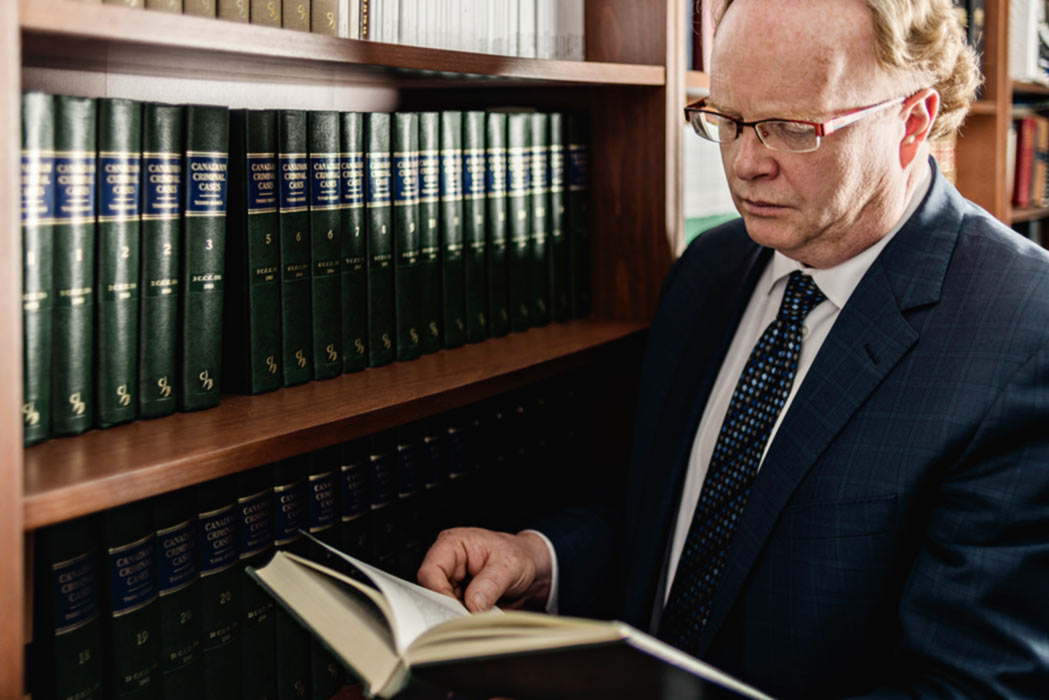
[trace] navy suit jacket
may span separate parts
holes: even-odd
[[[924,201],[865,274],[830,331],[772,441],[734,536],[698,656],[777,697],[1049,697],[1049,255],[963,198],[933,166],[933,180]],[[671,271],[649,336],[642,373],[632,455],[622,508],[569,510],[543,525],[559,554],[561,612],[591,615],[595,591],[615,580],[619,594],[612,614],[642,629],[648,629],[692,444],[705,403],[751,293],[772,252],[752,243],[739,219],[704,234],[692,243]]]

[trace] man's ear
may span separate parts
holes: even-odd
[[[927,142],[930,131],[938,111],[940,103],[939,93],[934,88],[926,88],[915,93],[906,99],[901,109],[901,114],[905,120],[905,130],[900,145],[900,158],[901,166],[905,168],[909,166],[921,150],[923,144]]]

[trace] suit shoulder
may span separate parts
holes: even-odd
[[[692,240],[675,264],[675,267],[698,271],[722,269],[726,266],[742,260],[753,253],[757,246],[748,236],[742,218],[737,218],[705,231]]]

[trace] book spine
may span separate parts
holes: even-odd
[[[183,0],[145,0],[145,9],[164,11],[179,14],[183,13]]]
[[[121,5],[133,8],[143,8],[143,0],[102,0],[103,4],[108,4]]]
[[[249,0],[218,0],[217,15],[220,18],[235,21],[248,22],[250,18]]]
[[[464,412],[460,410],[447,415],[445,426],[445,432],[447,483],[445,503],[447,512],[452,513],[449,526],[465,525],[464,514],[470,512],[470,496],[469,491],[471,484],[467,446],[467,437]]]
[[[283,0],[283,10],[282,25],[284,28],[305,31],[310,31],[310,0]]]
[[[105,676],[108,697],[124,698],[152,698],[159,692],[158,659],[159,624],[155,575],[155,535],[148,502],[140,501],[104,512],[102,519],[107,596],[105,596],[109,618],[106,641],[107,659]]]
[[[486,245],[487,258],[486,271],[490,333],[494,338],[509,333],[510,314],[508,292],[508,228],[506,121],[506,113],[487,113],[486,118]]]
[[[369,539],[371,546],[371,560],[377,567],[386,571],[394,571],[397,563],[397,498],[396,465],[394,454],[394,436],[389,431],[370,436],[370,448],[368,458],[369,467],[370,523]]]
[[[241,653],[241,700],[270,700],[275,697],[275,614],[273,598],[246,575],[246,566],[257,568],[266,564],[274,552],[272,465],[264,465],[238,474],[236,478],[238,524],[238,576],[240,583],[241,608],[239,615],[242,642]]]
[[[439,533],[448,523],[444,498],[444,485],[447,478],[447,469],[444,457],[444,423],[440,417],[429,417],[422,422],[422,443],[420,453],[420,478],[422,482],[423,542],[433,542]]]
[[[368,364],[367,292],[367,264],[365,208],[363,114],[358,112],[345,112],[340,115],[341,124],[340,133],[341,194],[340,223],[342,231],[341,244],[342,248],[341,285],[343,372],[364,370]]]
[[[30,689],[35,700],[65,700],[69,698],[100,700],[102,696],[103,652],[102,629],[100,617],[100,586],[96,540],[92,520],[78,519],[49,527],[35,533],[35,575],[33,652],[30,658],[33,663]]]
[[[338,34],[339,19],[338,12],[339,8],[338,4],[338,0],[312,0],[311,7],[312,13],[310,27],[311,32],[334,36]]]
[[[568,39],[567,58],[571,60],[585,61],[585,41],[586,11],[585,0],[559,0],[559,5],[563,3],[567,5],[569,9],[566,34]]]
[[[119,99],[101,99],[98,104],[98,185],[96,300],[96,394],[98,402],[98,425],[103,428],[132,420],[137,416],[138,400],[137,394],[140,249],[141,103]]]
[[[305,483],[306,467],[301,457],[275,463],[272,468],[273,488],[273,514],[274,544],[276,549],[288,549],[298,554],[305,554],[301,532],[308,526],[308,506]],[[276,664],[275,669],[277,692],[276,697],[280,700],[299,700],[309,696],[311,678],[309,657],[310,639],[308,632],[288,613],[278,605],[275,609]]]
[[[210,700],[221,700],[237,696],[240,684],[240,665],[239,620],[241,583],[239,579],[237,530],[238,516],[235,482],[232,477],[224,477],[197,487],[195,496],[198,516],[198,549],[201,593],[201,635],[203,643],[204,697]]]
[[[418,114],[408,112],[398,112],[393,115],[392,139],[393,201],[392,211],[395,265],[395,288],[394,292],[396,335],[395,342],[396,360],[401,361],[412,360],[420,356],[419,307],[420,298],[418,205],[419,200]]]
[[[395,432],[396,442],[397,509],[399,517],[398,528],[399,540],[397,550],[397,570],[399,576],[412,580],[420,565],[425,551],[424,533],[424,515],[422,507],[420,464],[418,454],[418,426],[411,424],[398,427]]]
[[[439,214],[441,199],[441,186],[439,135],[439,114],[435,112],[421,112],[419,116],[419,151],[420,195],[419,214],[420,236],[420,287],[419,306],[421,313],[421,349],[423,353],[436,352],[441,346],[442,305],[441,300],[441,268]]]
[[[566,229],[565,169],[564,114],[555,112],[549,114],[549,179],[548,217],[549,223],[549,286],[553,320],[558,321],[567,321],[571,316],[571,308],[568,284],[570,277],[570,259]]]
[[[518,34],[517,57],[536,58],[536,0],[518,0],[517,30]]]
[[[201,630],[198,612],[201,604],[197,549],[197,524],[193,489],[185,489],[158,497],[152,504],[155,533],[156,582],[158,595],[158,612],[160,623],[159,652],[162,690],[161,696],[166,700],[194,700],[203,694],[203,671],[201,653]]]
[[[282,4],[281,0],[251,0],[250,11],[250,22],[269,26],[280,27],[282,18]]]
[[[394,357],[394,278],[391,157],[390,148],[391,114],[387,113],[370,113],[365,115],[366,224],[368,265],[367,269],[368,307],[369,365],[378,366],[391,362]]]
[[[371,0],[359,0],[360,13],[359,26],[359,39],[366,40],[372,39],[371,32],[372,17],[371,16]]]
[[[550,291],[549,202],[549,164],[548,115],[544,113],[529,114],[529,139],[531,143],[530,170],[530,193],[531,227],[530,231],[531,259],[530,271],[533,302],[531,317],[532,325],[544,325],[550,321],[551,313]]]
[[[309,534],[333,546],[338,545],[340,511],[338,475],[342,452],[338,445],[317,451],[309,455],[308,494],[308,518]],[[337,692],[342,680],[341,668],[334,658],[317,639],[311,638],[310,658],[312,697],[316,700],[327,700]],[[308,555],[311,560],[334,565],[333,557],[324,549],[311,541],[308,548]]]
[[[309,219],[309,178],[307,146],[307,118],[305,110],[282,110],[277,113],[279,187],[279,237],[281,253],[281,311],[283,380],[286,387],[301,384],[313,378],[312,353],[312,328]]]
[[[341,276],[342,233],[340,222],[340,148],[339,113],[330,111],[308,113],[310,220],[312,343],[314,378],[323,379],[337,376],[342,373]]]
[[[508,244],[508,289],[511,331],[524,331],[532,324],[532,313],[534,302],[532,290],[532,209],[530,191],[531,170],[530,115],[522,113],[507,114],[507,188]]]
[[[588,204],[588,163],[589,151],[586,115],[581,113],[570,113],[566,116],[567,176],[567,232],[571,263],[571,275],[570,284],[572,316],[579,319],[590,315],[591,306],[590,263],[590,236],[587,210]]]
[[[547,59],[557,58],[558,31],[556,8],[557,0],[535,0],[536,17],[535,21],[536,39],[536,57]]]
[[[179,266],[181,242],[183,186],[183,143],[184,107],[147,102],[144,106],[142,153],[141,289],[140,294],[138,391],[140,416],[157,417],[173,413],[176,409],[179,285]]]
[[[52,309],[54,294],[54,275],[53,266],[56,174],[55,169],[55,105],[53,96],[36,92],[23,94],[21,100],[21,216],[23,275],[22,299],[23,307],[23,392],[22,397],[23,441],[27,446],[49,438],[51,422],[51,387]]]
[[[52,394],[52,435],[71,435],[81,433],[93,425],[95,407],[93,385],[95,242],[97,111],[95,99],[56,96],[55,167],[57,187],[56,192],[53,264],[55,298],[53,307]]]
[[[486,196],[485,113],[477,111],[463,113],[463,236],[466,342],[478,342],[488,337],[486,286]]]
[[[456,111],[445,111],[440,114],[441,199],[440,208],[442,287],[441,291],[443,344],[448,348],[461,347],[465,342],[465,305],[463,245],[463,223],[462,130],[462,114]]]
[[[217,8],[216,5],[216,0],[183,0],[184,4],[183,13],[189,15],[196,15],[206,17],[215,17]]]
[[[369,468],[367,439],[343,443],[339,477],[341,492],[341,543],[344,551],[363,560],[370,560],[369,525],[370,500],[369,489]]]

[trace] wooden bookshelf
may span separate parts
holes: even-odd
[[[1049,207],[1036,207],[1025,209],[1012,209],[1010,213],[1010,223],[1017,223],[1041,219],[1049,217]]]

